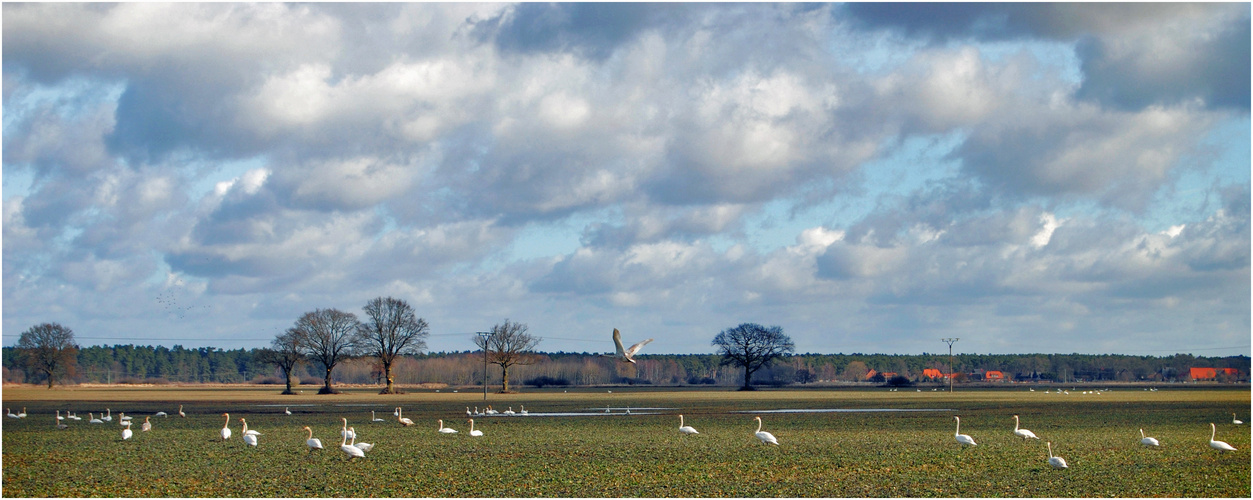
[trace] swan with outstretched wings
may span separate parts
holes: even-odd
[[[624,348],[619,330],[615,328],[613,331],[613,339],[616,349],[616,353],[615,357],[622,361],[632,363],[637,363],[633,358],[638,351],[645,345],[653,341],[653,337],[633,345],[628,349]]]

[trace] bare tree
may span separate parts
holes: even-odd
[[[504,323],[493,326],[491,334],[485,338],[480,337],[473,340],[480,349],[487,349],[488,362],[501,366],[503,385],[502,392],[509,392],[509,367],[515,365],[524,365],[533,364],[536,358],[531,352],[539,343],[543,339],[529,335],[527,325],[513,322],[506,319]]]
[[[260,350],[258,354],[261,362],[275,365],[283,372],[286,383],[286,389],[281,393],[287,395],[294,394],[293,385],[293,371],[305,358],[302,352],[299,341],[299,333],[293,328],[277,336],[272,342],[270,348]]]
[[[745,323],[736,327],[725,330],[715,337],[712,344],[718,348],[718,354],[722,356],[721,365],[737,365],[744,368],[744,386],[739,390],[752,390],[750,381],[752,373],[768,365],[775,360],[794,351],[794,344],[779,326],[766,327],[751,323]]]
[[[331,378],[334,367],[340,362],[355,356],[356,352],[355,336],[359,323],[355,315],[334,309],[318,309],[301,316],[290,331],[298,337],[296,341],[302,353],[310,359],[321,363],[325,368],[324,387],[319,390],[319,394],[331,394],[335,393],[331,386]]]
[[[76,372],[78,347],[76,344],[72,330],[56,323],[44,323],[32,327],[22,333],[15,347],[24,356],[27,366],[48,376],[48,389],[52,388],[55,380],[61,376],[72,375]]]
[[[429,335],[429,326],[425,320],[416,316],[412,307],[405,301],[389,297],[378,297],[368,302],[364,308],[366,320],[358,328],[358,342],[363,354],[377,358],[382,366],[383,373],[386,379],[386,388],[379,394],[397,394],[401,392],[394,387],[394,381],[391,371],[393,364],[398,356],[418,353],[426,348],[425,338]]]

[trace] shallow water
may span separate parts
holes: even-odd
[[[884,408],[862,408],[860,409],[792,409],[758,410],[734,411],[729,413],[833,413],[850,413],[873,412],[951,412],[955,409],[906,409]]]

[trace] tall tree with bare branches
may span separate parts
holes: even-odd
[[[503,392],[509,392],[509,367],[515,365],[522,365],[533,364],[536,358],[532,352],[542,339],[529,334],[527,325],[510,321],[506,319],[504,323],[493,326],[490,336],[473,339],[475,343],[479,348],[487,349],[488,362],[499,365],[502,369]]]
[[[771,364],[775,360],[794,352],[794,344],[789,336],[785,335],[781,327],[777,326],[766,327],[752,323],[745,323],[735,327],[727,329],[717,335],[711,343],[718,348],[718,354],[722,356],[721,365],[737,365],[744,368],[744,384],[739,390],[752,390],[751,381],[752,373]]]
[[[44,323],[32,327],[22,333],[15,348],[24,355],[27,365],[33,369],[46,375],[49,389],[51,389],[56,379],[61,376],[75,374],[78,348],[72,330],[56,323]]]
[[[272,342],[269,349],[261,349],[258,353],[259,359],[263,362],[275,365],[283,372],[286,383],[286,387],[282,394],[290,395],[296,393],[293,389],[293,374],[295,367],[305,360],[299,341],[299,334],[292,328],[277,336]]]
[[[429,326],[425,320],[417,317],[413,309],[406,301],[389,297],[378,297],[368,302],[364,308],[365,320],[358,328],[357,341],[363,355],[377,358],[382,366],[387,385],[379,394],[397,394],[401,392],[395,388],[391,369],[398,356],[419,353],[426,348],[425,338],[429,335]]]
[[[325,368],[324,387],[319,390],[319,394],[334,394],[331,378],[335,365],[356,355],[356,334],[359,322],[354,314],[332,309],[318,309],[300,316],[291,330],[297,337],[297,343],[305,356],[322,364]]]

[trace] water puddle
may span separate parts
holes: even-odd
[[[863,409],[792,409],[758,410],[734,411],[730,413],[749,413],[747,414],[760,413],[770,414],[779,413],[863,413],[886,412],[952,412],[957,410],[951,409],[907,409],[885,408],[865,408]]]

